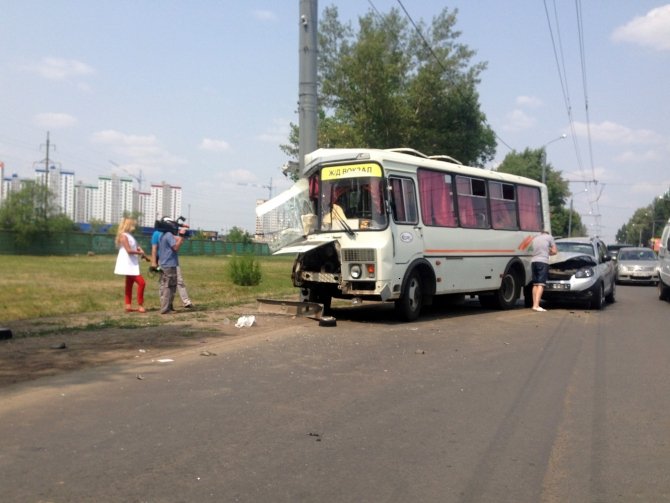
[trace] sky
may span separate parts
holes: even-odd
[[[52,162],[87,184],[96,184],[98,176],[132,176],[143,189],[164,182],[183,188],[183,213],[193,228],[226,232],[234,225],[254,233],[256,199],[277,194],[291,185],[280,169],[289,159],[278,146],[287,142],[290,123],[298,123],[298,45],[300,0],[0,0],[0,159],[5,165],[5,174],[30,179],[46,154],[46,138],[49,131]],[[547,161],[570,182],[573,204],[591,235],[600,235],[608,244],[638,208],[646,206],[670,189],[670,138],[668,88],[670,81],[670,4],[651,0],[514,0],[468,0],[429,2],[422,0],[335,0],[318,2],[319,16],[326,6],[336,5],[341,20],[358,28],[358,18],[372,9],[385,13],[394,8],[417,23],[429,24],[444,8],[457,11],[458,40],[476,52],[471,63],[486,62],[479,89],[481,109],[499,139],[495,159],[486,167],[495,168],[510,151],[546,146]]]

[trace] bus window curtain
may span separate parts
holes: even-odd
[[[396,221],[401,222],[406,222],[407,218],[405,208],[405,199],[404,194],[402,188],[402,182],[400,179],[394,178],[391,182],[393,201],[394,216]]]
[[[540,190],[534,187],[518,186],[519,211],[520,229],[530,231],[542,231],[542,216],[540,200]]]
[[[431,225],[451,227],[455,226],[456,220],[452,210],[453,206],[449,189],[450,185],[445,182],[445,177],[449,177],[450,175],[438,172],[420,170],[418,174],[419,186],[419,190],[421,198],[421,208],[423,221],[427,225]]]

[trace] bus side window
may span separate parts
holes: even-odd
[[[542,231],[542,212],[540,194],[540,188],[519,185],[517,186],[519,209],[519,221],[521,230],[530,231]]]
[[[419,186],[421,214],[424,223],[429,226],[456,227],[457,225],[456,215],[454,211],[453,193],[452,174],[423,169],[417,171]]]
[[[472,228],[489,228],[488,215],[488,200],[486,196],[486,184],[484,180],[477,179],[463,176],[457,176],[456,178],[458,199],[459,217],[462,226]]]
[[[489,189],[492,224],[493,229],[499,229],[514,230],[518,229],[517,208],[514,185],[495,181],[489,181]]]
[[[406,178],[398,178],[394,177],[390,178],[391,192],[390,198],[391,202],[391,207],[394,221],[403,224],[414,224],[418,223],[417,214],[417,208],[415,192],[415,188],[413,180]]]

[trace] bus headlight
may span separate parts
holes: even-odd
[[[357,279],[361,278],[362,272],[361,266],[359,264],[355,264],[350,266],[350,274],[353,279]]]
[[[368,264],[366,265],[368,277],[371,278],[375,278],[375,264]]]

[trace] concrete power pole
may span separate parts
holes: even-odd
[[[305,155],[317,149],[317,33],[318,27],[317,0],[300,0],[299,37],[299,169],[300,176],[304,176],[305,162]]]
[[[45,187],[44,216],[45,220],[49,217],[48,213],[49,193],[50,188],[49,181],[49,168],[50,160],[49,162],[50,146],[50,134],[47,130],[46,143],[46,147],[45,170],[44,187]]]

